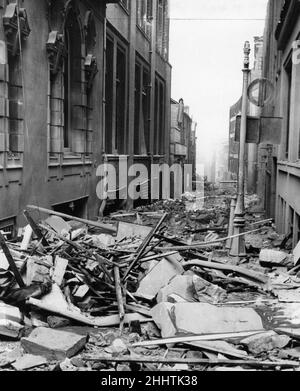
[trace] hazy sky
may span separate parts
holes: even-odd
[[[253,37],[263,35],[266,12],[267,0],[170,0],[170,14],[171,18],[170,37],[170,62],[173,68],[172,97],[177,100],[183,97],[186,106],[190,106],[190,113],[198,124],[198,154],[209,153],[210,145],[217,140],[227,137],[229,122],[229,108],[240,98],[242,91],[243,46],[246,40],[250,40],[253,56]],[[248,19],[246,20],[233,20],[235,19]]]

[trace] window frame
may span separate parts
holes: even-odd
[[[112,32],[108,30],[106,35],[105,52],[105,100],[104,98],[105,106],[105,133],[104,138],[105,152],[106,154],[121,155],[125,154],[127,150],[128,116],[128,54],[129,52],[128,45]],[[118,76],[118,54],[120,51],[125,57],[124,61],[125,65],[123,86],[124,88],[124,103],[122,104],[124,131],[122,140],[121,140],[118,126],[119,112],[119,107],[117,103],[118,95],[117,95],[119,83]],[[107,41],[109,41],[112,46],[111,82],[110,89],[108,92],[107,84],[108,78],[107,69]],[[111,105],[111,121],[110,128],[108,127],[107,116],[107,109],[108,101]],[[108,100],[108,94],[110,95]]]
[[[72,142],[71,116],[72,115],[71,102],[71,71],[70,40],[70,36],[67,27],[64,32],[65,40],[66,57],[64,61],[63,70],[63,91],[64,107],[64,111],[63,116],[64,116],[63,139],[63,152],[71,152],[71,147],[70,142]]]
[[[155,98],[154,109],[154,155],[163,155],[165,150],[166,121],[166,81],[156,72],[155,79],[155,89],[154,94]]]
[[[136,72],[135,87],[135,112],[134,135],[134,155],[141,155],[141,143],[142,137],[144,137],[146,153],[150,153],[150,115],[151,93],[150,95],[151,80],[150,82],[151,74],[150,65],[148,64],[137,55],[136,54],[135,68]],[[139,73],[139,89],[137,92],[137,69]],[[142,122],[143,120],[144,136],[142,133]],[[144,75],[148,75],[147,81],[145,82],[146,76]],[[138,110],[136,108],[138,102]]]
[[[148,39],[150,39],[151,35],[151,29],[149,29],[150,24],[150,20],[151,22],[153,18],[153,0],[137,0],[136,17],[136,24],[138,28],[139,28],[146,37]]]
[[[290,138],[291,134],[290,130],[291,122],[291,112],[292,96],[291,98],[292,90],[292,84],[293,68],[291,59],[289,59],[284,68],[286,74],[287,80],[287,99],[286,114],[287,112],[286,119],[286,125],[285,144],[284,156],[288,161],[289,157],[290,149],[289,143],[290,145]]]
[[[156,49],[159,54],[165,59],[167,59],[169,50],[168,45],[168,38],[169,30],[168,32],[169,27],[168,18],[168,5],[167,0],[158,0],[157,2],[156,19]]]

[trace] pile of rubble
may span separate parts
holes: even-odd
[[[202,210],[187,209],[187,201],[164,201],[126,213],[118,212],[100,222],[89,221],[29,205],[24,213],[28,223],[16,240],[9,241],[0,232],[0,354],[0,370],[60,370],[85,371],[115,369],[123,370],[297,370],[300,366],[300,273],[300,245],[291,251],[291,236],[278,235],[269,220],[261,220],[262,215],[253,209],[253,199],[249,201],[245,236],[247,253],[243,260],[238,261],[227,254],[232,238],[227,236],[230,217],[230,196],[223,195],[213,200],[208,197]]]

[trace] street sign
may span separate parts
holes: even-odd
[[[263,107],[273,99],[274,95],[274,87],[273,85],[268,79],[264,78],[258,78],[260,79],[256,79],[249,85],[247,93],[248,94],[248,98],[250,102],[259,107]]]
[[[278,145],[281,143],[282,125],[282,117],[255,117],[247,116],[247,124],[246,143],[261,144],[269,144]],[[237,116],[235,124],[235,142],[239,142],[240,138],[241,116]]]

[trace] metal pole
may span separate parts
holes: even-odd
[[[243,80],[243,88],[242,105],[241,122],[239,156],[238,190],[237,199],[237,203],[235,211],[234,226],[234,235],[238,235],[242,233],[245,226],[245,217],[244,198],[245,194],[244,190],[245,168],[245,154],[246,140],[247,122],[248,100],[247,93],[250,69],[249,68],[250,43],[246,40],[244,47],[244,57]],[[246,256],[244,236],[237,236],[232,241],[230,255],[236,257],[241,258]]]
[[[234,232],[234,220],[236,205],[236,197],[233,197],[231,201],[230,210],[230,215],[228,231],[228,237],[229,237],[233,236]],[[231,249],[232,239],[228,239],[226,243],[226,249]]]

